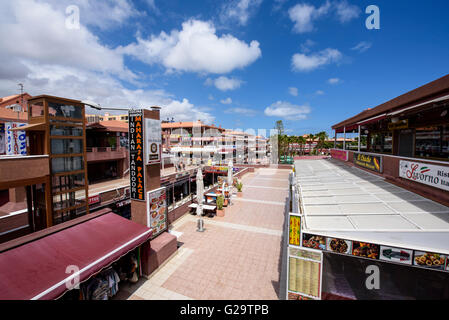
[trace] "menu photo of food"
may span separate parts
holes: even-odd
[[[355,256],[368,258],[373,259],[379,259],[379,255],[380,247],[379,245],[363,242],[361,242],[353,241],[353,247],[352,254]]]
[[[327,238],[327,245],[326,249],[329,251],[336,253],[343,254],[351,254],[352,252],[352,241],[334,238]]]
[[[326,238],[322,236],[315,235],[309,234],[303,234],[303,246],[309,248],[322,250],[326,250]]]
[[[397,248],[385,246],[380,246],[380,260],[399,263],[404,264],[411,265],[412,261],[413,251],[408,249]]]
[[[150,226],[153,230],[153,237],[163,232],[166,228],[166,194],[165,189],[157,189],[159,190],[149,191],[149,204]]]
[[[433,269],[437,269],[444,270],[445,267],[446,257],[447,256],[436,253],[432,253],[419,251],[415,251],[414,254],[414,259],[413,264],[416,266],[424,267]],[[446,268],[447,270],[447,265]]]

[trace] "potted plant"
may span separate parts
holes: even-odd
[[[223,207],[224,203],[224,198],[221,194],[220,196],[218,196],[216,201],[217,209],[217,216],[222,217],[224,217],[225,214],[224,213]]]
[[[243,185],[241,181],[237,181],[236,185],[237,191],[237,195],[238,197],[242,197],[242,189]]]

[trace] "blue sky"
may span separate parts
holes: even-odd
[[[449,11],[449,3],[443,0],[419,1],[310,0],[306,1],[281,0],[183,1],[142,0],[136,1],[16,0],[0,3],[0,59],[5,62],[0,67],[0,95],[9,95],[18,92],[17,82],[22,82],[30,94],[51,94],[77,99],[94,101],[104,106],[125,107],[161,105],[163,118],[169,117],[179,121],[199,119],[229,128],[272,129],[276,120],[282,119],[288,134],[302,134],[329,131],[331,125],[449,73],[449,25],[445,16]],[[380,8],[380,30],[367,30],[365,8],[372,3]],[[65,12],[70,4],[79,7],[80,28],[68,28],[66,22],[72,11]]]

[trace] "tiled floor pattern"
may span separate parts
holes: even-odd
[[[173,234],[177,234],[180,247],[177,254],[147,280],[143,280],[129,289],[130,294],[129,299],[246,299],[254,300],[267,299],[279,299],[280,287],[283,232],[285,209],[285,201],[288,196],[288,171],[284,170],[258,169],[253,173],[245,175],[242,180],[245,185],[258,185],[258,181],[267,182],[263,186],[270,187],[270,180],[275,183],[273,190],[262,188],[244,188],[242,198],[233,197],[233,205],[226,208],[224,217],[204,218],[205,232],[196,232],[196,224],[198,217],[187,214],[172,225]]]

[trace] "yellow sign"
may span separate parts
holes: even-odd
[[[292,245],[296,246],[300,246],[301,230],[301,217],[297,216],[290,215],[289,228],[289,244]]]
[[[393,130],[408,129],[409,127],[409,122],[407,118],[406,120],[402,120],[396,123],[392,123],[388,124],[388,128],[389,130]]]

